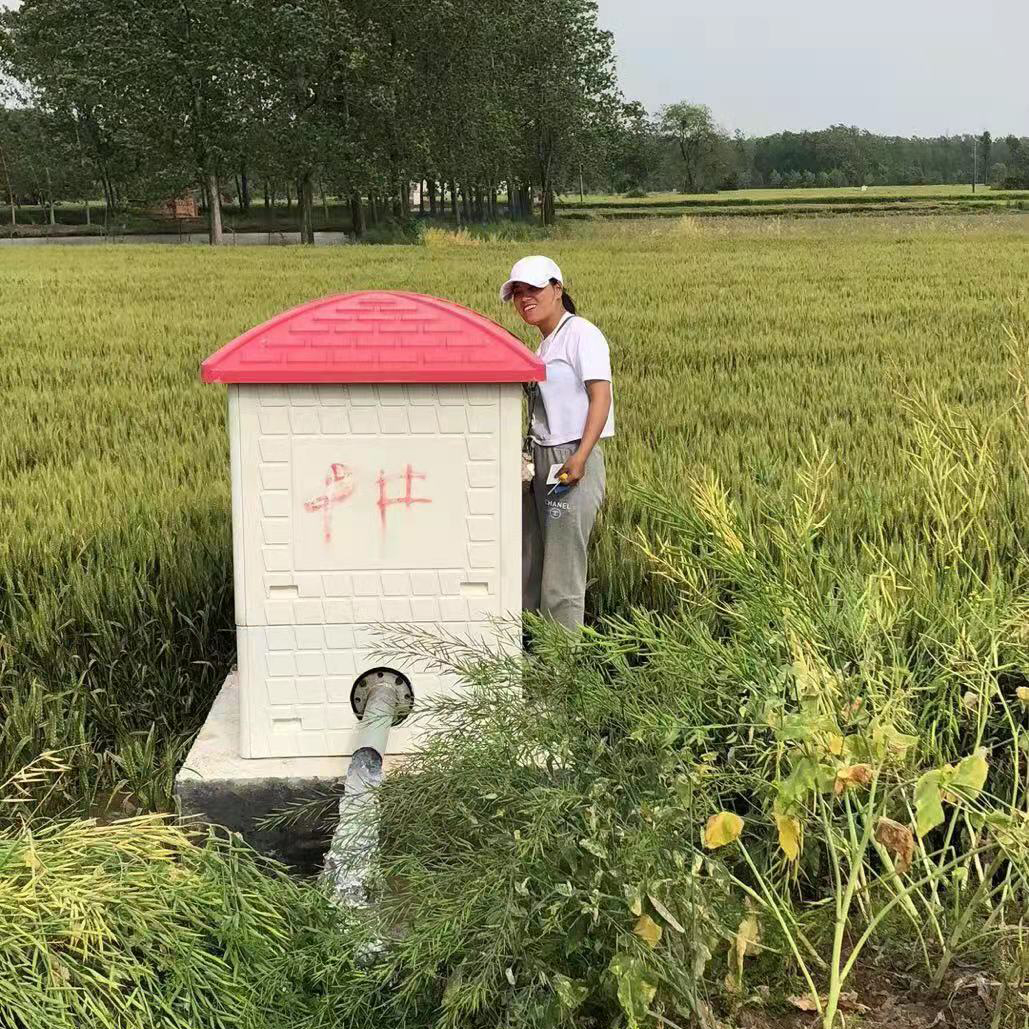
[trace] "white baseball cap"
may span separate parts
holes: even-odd
[[[554,261],[544,256],[537,255],[523,258],[514,264],[507,282],[501,287],[500,298],[503,303],[511,300],[514,286],[516,282],[523,282],[535,287],[542,287],[546,285],[553,279],[563,283],[563,277],[560,269]]]

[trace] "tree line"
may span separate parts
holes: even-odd
[[[408,215],[410,181],[422,181],[432,211],[445,206],[458,221],[495,213],[502,186],[519,214],[530,215],[536,203],[545,222],[553,221],[557,184],[573,174],[592,175],[622,116],[610,34],[599,29],[593,0],[549,0],[543,20],[512,0],[495,0],[487,11],[470,0],[234,0],[27,0],[0,21],[0,69],[16,86],[18,103],[5,108],[0,139],[0,186],[11,204],[25,189],[40,198],[103,196],[105,211],[199,187],[203,194],[213,242],[221,238],[221,198],[227,182],[239,183],[239,202],[245,210],[257,188],[270,205],[288,193],[297,200],[303,240],[312,242],[315,193],[318,188],[349,201],[354,229],[360,233],[368,217]]]
[[[994,141],[989,132],[930,138],[887,136],[840,124],[819,131],[783,132],[761,137],[747,137],[738,132],[731,136],[718,127],[707,106],[680,102],[664,107],[656,117],[637,127],[641,137],[649,140],[650,159],[644,163],[647,172],[631,185],[645,189],[679,189],[688,193],[741,188],[794,188],[963,183],[981,183],[1007,189],[1029,189],[1029,140],[1012,134]]]
[[[469,0],[204,0],[24,0],[20,8],[0,14],[0,74],[9,81],[9,102],[0,109],[0,193],[16,222],[19,202],[48,205],[52,221],[56,202],[102,199],[105,219],[115,211],[199,190],[212,242],[220,241],[223,197],[230,196],[245,213],[258,196],[267,211],[296,203],[303,241],[313,243],[316,194],[341,198],[357,235],[369,224],[411,216],[411,183],[420,183],[419,204],[430,214],[445,214],[457,222],[497,218],[502,195],[509,215],[554,221],[556,195],[579,189],[624,193],[674,189],[691,192],[746,188],[973,182],[1029,189],[1029,140],[1016,136],[889,137],[845,126],[753,137],[721,130],[707,106],[685,102],[668,105],[655,114],[621,96],[615,73],[612,36],[598,27],[594,0],[550,0],[544,19],[510,0],[495,0],[487,12]]]

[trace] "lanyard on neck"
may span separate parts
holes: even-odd
[[[528,415],[527,432],[523,442],[523,452],[529,453],[531,447],[533,419],[540,394],[539,384],[535,382],[525,384],[524,388],[528,399]],[[576,316],[569,313],[548,338],[546,342],[552,343],[568,323]]]

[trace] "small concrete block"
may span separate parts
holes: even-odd
[[[325,644],[324,634],[321,625],[298,624],[293,631],[295,635],[296,647],[301,650],[321,650]]]
[[[257,392],[260,406],[264,407],[279,406],[284,406],[288,400],[286,389],[284,385],[268,384],[262,384],[257,388]]]
[[[284,545],[290,543],[290,518],[262,518],[262,529],[264,542],[269,545]]]
[[[304,733],[311,730],[320,731],[326,729],[325,704],[317,704],[308,706],[300,705],[295,706],[295,713],[300,717]]]
[[[411,607],[411,617],[413,621],[420,622],[430,622],[439,620],[439,608],[437,599],[434,597],[412,597],[410,601]]]
[[[269,572],[280,571],[287,571],[291,566],[291,557],[288,548],[282,547],[262,547],[263,562],[265,570]]]
[[[273,518],[288,518],[290,512],[289,497],[288,492],[266,492],[261,493],[261,504],[263,516]]]
[[[451,408],[439,408],[438,415],[439,432],[443,434],[450,433],[464,433],[466,429],[465,411],[463,407],[455,407]]]
[[[335,384],[320,384],[316,386],[316,392],[321,406],[326,407],[340,407],[348,404],[348,398],[346,388],[343,386]]]
[[[349,626],[333,625],[326,625],[323,630],[325,646],[331,649],[352,649],[354,645],[354,635],[353,630]]]
[[[289,469],[287,465],[276,463],[261,464],[260,471],[261,486],[263,490],[288,490],[290,484],[289,479]]]
[[[259,422],[262,435],[285,435],[289,433],[290,425],[287,407],[260,407],[259,412]]]
[[[445,622],[464,621],[468,620],[468,601],[461,597],[445,597],[440,599],[440,612],[441,620]]]
[[[320,678],[313,678],[309,679],[297,679],[295,684],[297,703],[303,705],[312,705],[324,703],[325,699],[324,681]]]
[[[496,456],[497,450],[494,438],[490,436],[475,436],[471,435],[467,437],[467,445],[468,455],[470,459],[476,461],[491,460]]]
[[[331,676],[324,679],[327,700],[330,711],[345,711],[349,718],[353,720],[353,713],[349,705],[353,684],[352,676]],[[344,724],[350,724],[349,720]]]
[[[292,406],[301,407],[318,405],[318,398],[313,384],[289,384],[287,388],[290,402]]]
[[[382,617],[387,622],[399,622],[410,621],[412,612],[411,598],[407,597],[382,597],[381,602]]]
[[[269,652],[266,656],[267,674],[271,677],[282,677],[296,674],[295,656],[293,651],[284,651],[282,652]]]
[[[348,387],[351,407],[375,407],[379,405],[379,400],[375,386],[363,384],[352,384]]]
[[[430,571],[415,571],[410,574],[411,588],[412,593],[418,595],[431,595],[438,594],[440,590],[438,577],[436,572]]]
[[[343,408],[324,408],[319,413],[319,418],[322,434],[329,435],[343,435],[349,433],[349,420],[347,411]]]
[[[409,433],[407,410],[400,408],[384,408],[379,411],[379,424],[383,433],[394,434]]]
[[[323,587],[325,596],[330,597],[350,596],[353,591],[352,577],[348,574],[335,574],[324,574],[322,577]]]
[[[329,675],[346,676],[356,674],[355,656],[353,650],[342,650],[340,651],[327,651],[324,656],[326,670]]]
[[[287,650],[292,652],[297,646],[294,630],[292,626],[270,626],[265,630],[268,649],[272,651],[278,651]]]
[[[422,408],[412,408],[409,412],[410,431],[415,434],[435,434],[438,430],[436,412],[435,408],[429,407]]]
[[[409,402],[406,387],[401,384],[385,384],[378,387],[378,392],[379,404],[384,407],[389,407],[406,408]]]
[[[392,597],[409,595],[411,590],[409,574],[405,572],[396,572],[384,571],[381,575],[381,585],[383,595]]]
[[[352,435],[370,435],[379,433],[379,422],[378,411],[375,407],[361,408],[354,407],[350,411],[350,426]]]
[[[292,679],[268,679],[267,684],[267,689],[269,704],[276,707],[294,704],[297,699],[295,685]]]
[[[262,461],[269,463],[284,463],[288,461],[290,450],[288,437],[282,436],[265,436],[260,439],[259,447]]]
[[[478,407],[469,408],[467,412],[469,429],[473,433],[495,433],[498,426],[498,409],[494,406]]]
[[[476,543],[469,545],[468,549],[469,553],[469,566],[474,569],[493,568],[495,565],[495,557],[496,543]]]
[[[472,462],[467,465],[468,484],[474,488],[491,488],[496,486],[498,473],[496,462]]]
[[[326,670],[323,652],[319,651],[301,651],[295,654],[296,672],[302,676],[323,676]]]
[[[470,515],[492,515],[496,514],[497,498],[497,491],[490,489],[469,489],[467,493],[468,511]]]
[[[353,602],[349,599],[337,599],[333,600],[326,600],[323,604],[326,622],[331,623],[349,623],[354,621],[353,608]]]
[[[293,615],[292,604],[287,601],[273,601],[265,603],[264,607],[266,624],[271,625],[288,625],[293,623]]]
[[[300,623],[318,623],[322,622],[324,617],[322,601],[315,599],[307,599],[294,601],[296,620]]]
[[[353,602],[354,617],[356,621],[365,622],[376,622],[381,620],[381,605],[379,597],[357,597]]]
[[[436,390],[434,386],[426,384],[412,384],[408,386],[407,394],[408,396],[408,403],[410,407],[436,407],[438,402]]]
[[[450,384],[439,387],[438,396],[438,402],[441,407],[446,407],[459,406],[463,408],[467,401],[464,384]]]
[[[491,516],[470,516],[466,519],[468,530],[468,539],[477,542],[482,542],[496,539],[496,520]]]
[[[353,591],[355,596],[359,597],[378,596],[381,591],[381,584],[380,573],[376,572],[362,572],[353,574]]]
[[[294,435],[316,435],[319,431],[319,411],[313,407],[290,407],[290,421]]]
[[[439,572],[439,593],[445,596],[451,596],[458,595],[461,591],[461,584],[464,578],[463,572],[459,570],[448,570]]]
[[[498,391],[496,386],[490,385],[469,384],[465,386],[467,403],[474,406],[491,405],[496,404]]]

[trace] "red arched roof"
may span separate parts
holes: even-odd
[[[450,301],[424,295],[389,291],[368,291],[320,298],[282,313],[233,340],[202,362],[201,375],[204,382],[241,383],[493,383],[539,381],[545,378],[545,367],[516,337],[488,318]]]

